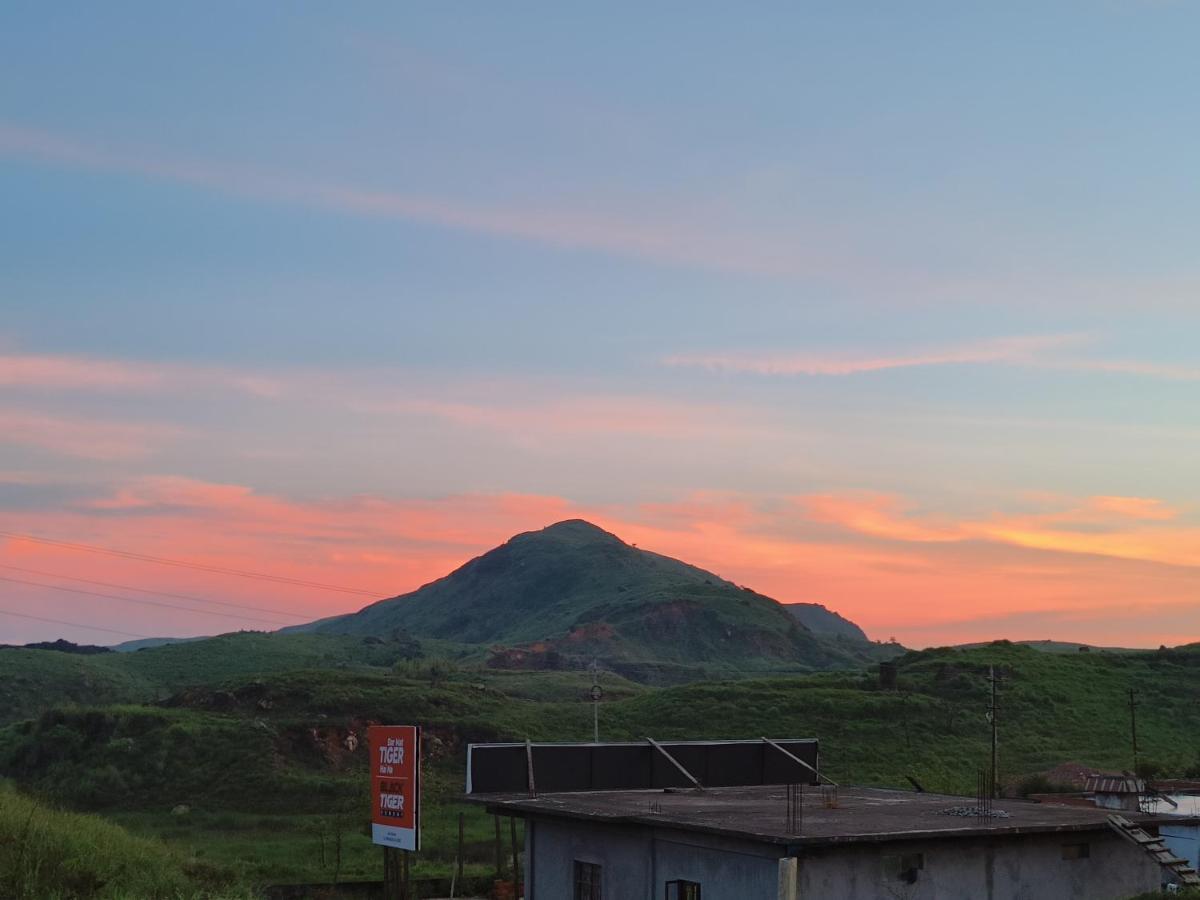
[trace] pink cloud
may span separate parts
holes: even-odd
[[[766,375],[842,376],[896,369],[969,364],[999,364],[1028,365],[1035,364],[1042,353],[1079,343],[1085,339],[1082,335],[1064,334],[1000,338],[908,354],[870,355],[776,355],[752,353],[710,354],[689,355],[679,354],[666,357],[663,361],[668,366],[697,367],[720,371],[752,373]]]
[[[67,356],[0,354],[0,385],[57,389],[122,390],[143,390],[159,386],[164,379],[162,370],[151,366],[116,361]]]
[[[179,439],[184,433],[183,429],[151,423],[127,423],[51,416],[38,413],[0,409],[0,444],[31,447],[66,456],[103,461],[142,459],[151,455],[164,444]]]
[[[251,395],[267,397],[276,396],[283,388],[278,380],[255,373],[228,368],[152,363],[97,358],[84,356],[6,353],[0,355],[0,387],[36,390],[103,392],[144,392],[182,390],[198,386],[227,388]]]

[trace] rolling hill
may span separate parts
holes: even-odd
[[[820,603],[790,603],[783,606],[801,623],[815,634],[836,637],[840,636],[851,640],[865,642],[870,640],[861,627]]]
[[[689,673],[729,670],[818,670],[862,665],[898,650],[870,643],[858,628],[845,620],[841,638],[827,628],[824,634],[810,627],[776,601],[687,563],[631,546],[612,534],[582,520],[567,520],[538,531],[520,534],[448,575],[413,592],[372,604],[356,613],[319,621],[296,629],[331,634],[388,636],[400,629],[417,637],[493,646],[493,666],[567,668],[599,659],[612,669],[649,680],[688,680]]]

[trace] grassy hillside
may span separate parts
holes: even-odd
[[[869,638],[859,626],[837,613],[818,603],[789,603],[784,605],[785,609],[803,625],[815,634],[822,636],[839,637],[858,642],[868,642]]]
[[[173,898],[191,900],[250,897],[251,893],[234,885],[230,876],[216,867],[185,857],[158,841],[134,836],[117,825],[97,817],[59,810],[17,792],[12,786],[0,782],[0,887],[6,900],[131,900],[135,898]]]
[[[530,653],[584,661],[597,657],[615,666],[654,661],[702,671],[791,668],[797,671],[853,666],[870,661],[878,651],[874,645],[825,640],[804,627],[777,602],[686,563],[633,547],[587,522],[572,520],[518,536],[413,593],[374,604],[357,613],[315,623],[311,628],[324,633],[380,635],[399,627],[421,637],[521,648]]]
[[[11,649],[0,651],[0,725],[29,718],[54,705],[73,704],[89,706],[152,701],[166,697],[184,687],[211,683],[229,678],[303,669],[338,669],[362,667],[386,667],[420,654],[420,645],[408,639],[382,641],[354,636],[240,632],[197,641],[159,646],[135,652],[80,655],[41,650]]]
[[[252,881],[328,880],[332,877],[331,834],[340,833],[344,854],[338,870],[345,877],[377,877],[378,858],[363,830],[366,750],[352,741],[371,722],[420,722],[428,733],[428,843],[417,867],[420,875],[449,874],[457,814],[466,814],[470,874],[486,875],[491,864],[491,824],[478,809],[458,805],[466,742],[497,739],[586,740],[592,734],[587,672],[512,672],[435,660],[410,660],[390,670],[333,667],[228,678],[178,692],[165,705],[54,709],[31,721],[0,729],[0,771],[46,798],[111,815],[132,829],[196,851]],[[988,759],[987,668],[993,664],[1001,673],[1001,769],[1007,782],[1069,760],[1114,769],[1131,767],[1127,689],[1136,689],[1141,758],[1172,774],[1195,769],[1200,753],[1200,647],[1127,654],[1051,654],[1003,643],[970,650],[942,649],[907,654],[898,660],[898,690],[881,690],[875,672],[841,672],[650,688],[605,674],[600,723],[603,739],[819,736],[826,771],[841,782],[905,787],[910,775],[932,790],[972,793],[975,771]],[[179,803],[190,807],[186,816],[170,815]]]
[[[153,699],[156,685],[143,675],[120,666],[107,665],[107,658],[118,654],[80,655],[50,651],[13,648],[0,651],[0,725],[34,716],[50,705],[67,703],[102,704],[137,702]]]

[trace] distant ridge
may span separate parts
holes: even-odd
[[[803,624],[816,634],[847,638],[853,640],[865,642],[870,640],[861,627],[837,613],[818,603],[786,603],[785,608]]]
[[[400,629],[417,637],[493,646],[493,665],[552,666],[582,664],[596,657],[612,665],[668,664],[673,666],[754,668],[764,670],[819,669],[866,664],[883,652],[880,645],[871,644],[856,625],[821,607],[803,612],[822,627],[816,631],[774,600],[687,563],[629,545],[615,535],[585,520],[573,519],[517,535],[447,575],[412,592],[369,605],[358,612],[284,630],[386,636]]]
[[[139,650],[175,644],[206,640],[212,636],[200,636],[196,637],[185,637],[181,638],[171,637],[147,638],[132,640],[113,645],[111,649],[118,652],[134,652]]]

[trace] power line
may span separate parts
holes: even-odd
[[[290,585],[378,598],[387,594],[360,589],[251,571],[204,564],[143,554],[86,544],[39,537],[29,534],[0,531],[0,537],[26,541],[60,548],[101,554],[133,560],[239,577],[255,579]]]
[[[285,626],[291,623],[285,623],[212,610],[207,610],[162,603],[150,600],[139,599],[56,585],[52,585],[8,577],[0,576],[0,581],[72,593],[183,611],[198,613],[277,626]]]
[[[119,630],[73,622],[37,616],[5,609],[0,609],[0,614],[18,617],[42,622],[81,628],[136,638],[150,639],[151,636],[127,632]]]
[[[309,618],[302,614],[290,613],[280,610],[180,594],[145,589],[132,586],[81,578],[0,563],[0,568],[19,572],[121,590],[125,590],[194,602],[214,604],[236,608],[293,617],[302,620]]]

